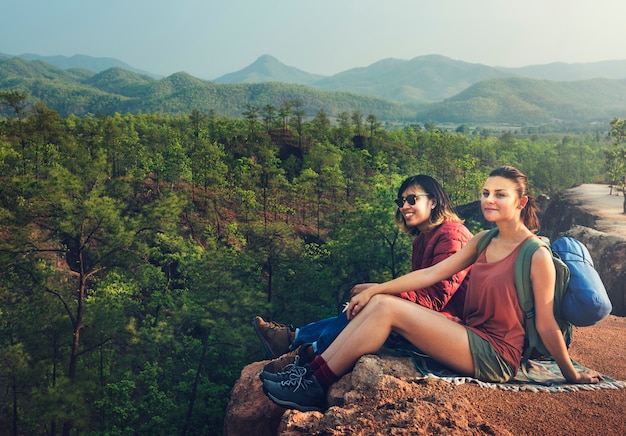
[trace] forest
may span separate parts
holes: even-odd
[[[622,170],[607,166],[617,143],[609,134],[609,121],[595,132],[572,135],[543,135],[463,127],[448,130],[431,124],[384,126],[373,116],[356,111],[342,112],[333,120],[322,110],[307,117],[296,105],[249,107],[236,119],[196,110],[175,115],[158,113],[61,115],[41,102],[29,105],[23,92],[3,92],[0,96],[10,115],[0,118],[0,428],[13,435],[196,435],[221,434],[229,393],[244,366],[265,356],[250,324],[255,314],[295,326],[337,314],[355,282],[386,280],[410,270],[411,236],[400,232],[394,221],[396,190],[405,177],[422,172],[440,180],[457,206],[479,200],[483,181],[490,170],[505,163],[517,166],[528,174],[535,195],[552,195],[577,183],[608,182]],[[475,221],[465,222],[473,232],[481,230]]]

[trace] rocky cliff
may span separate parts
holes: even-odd
[[[596,269],[601,277],[613,306],[612,314],[620,316],[626,316],[626,216],[623,212],[622,205],[623,196],[608,195],[608,188],[602,185],[584,185],[566,191],[550,201],[543,214],[541,222],[542,228],[541,233],[554,240],[560,236],[571,236],[583,242],[589,250]]]
[[[288,410],[276,405],[264,395],[258,375],[267,361],[252,363],[243,369],[239,380],[233,388],[225,420],[224,434],[228,436],[245,435],[338,435],[441,434],[455,435],[564,434],[626,434],[626,389],[556,394],[536,393],[517,393],[481,388],[474,385],[459,385],[418,377],[410,359],[382,354],[363,356],[353,369],[331,388],[328,399],[331,406],[325,413]],[[620,217],[607,216],[606,208],[597,206],[590,208],[579,204],[580,192],[569,191],[549,202],[542,214],[542,233],[552,239],[562,235],[570,235],[584,242],[588,247],[614,306],[614,314],[625,316],[626,250],[626,215],[623,222],[625,232],[615,226]],[[626,328],[626,319],[611,316],[596,326],[575,330],[571,351],[573,359],[621,380],[626,379],[626,366],[623,362],[626,344],[623,333]],[[612,226],[611,234],[605,233],[607,222]]]

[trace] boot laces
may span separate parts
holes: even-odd
[[[293,330],[293,326],[279,323],[272,321],[268,321],[267,324],[268,324],[268,328],[274,330],[279,330],[286,329],[289,331]]]
[[[306,377],[307,372],[306,368],[302,367],[297,367],[292,369],[293,371],[290,375],[289,379],[284,380],[280,382],[280,385],[287,388],[296,386],[295,387],[292,392],[296,392],[300,388],[307,390],[309,386],[314,382]]]
[[[286,365],[281,371],[276,374],[279,375],[289,375],[293,372],[298,370],[298,368],[303,368],[305,367],[298,365],[300,356],[296,355],[293,363],[289,364]]]

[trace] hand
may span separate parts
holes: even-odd
[[[361,283],[363,284],[358,284],[353,287],[350,292],[351,296],[353,296],[357,295],[368,288],[376,285],[378,283]]]
[[[584,384],[594,384],[598,383],[603,380],[602,375],[595,371],[590,369],[588,369],[577,372],[577,379],[573,383]]]
[[[362,290],[355,294],[353,296],[350,300],[349,304],[346,310],[347,319],[350,320],[354,318],[368,303],[371,297],[368,292],[361,292],[366,289],[362,289]]]

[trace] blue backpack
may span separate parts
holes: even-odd
[[[515,281],[520,307],[525,317],[525,342],[522,361],[532,358],[549,357],[549,353],[536,330],[534,319],[534,299],[530,277],[530,271],[532,256],[537,248],[544,246],[551,251],[556,273],[554,304],[554,315],[565,340],[566,345],[570,345],[572,334],[572,325],[581,326],[592,325],[604,318],[611,312],[612,307],[604,286],[596,270],[586,247],[578,240],[568,237],[559,238],[551,245],[546,237],[531,237],[523,244],[515,263]],[[495,228],[487,232],[478,243],[477,253],[482,252],[499,230]]]
[[[552,251],[567,265],[570,271],[570,281],[562,302],[561,310],[563,317],[575,326],[590,326],[603,319],[611,313],[612,305],[604,285],[598,273],[594,267],[594,263],[586,246],[581,242],[571,237],[561,237],[551,244]]]

